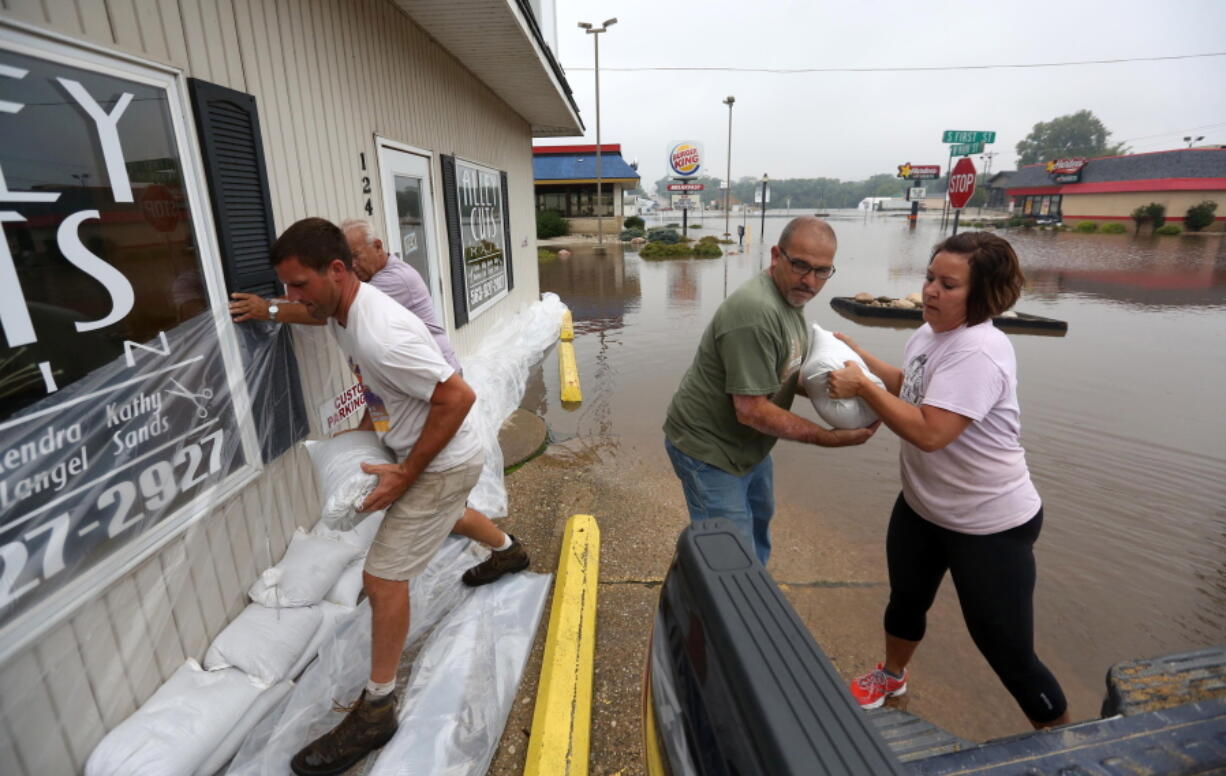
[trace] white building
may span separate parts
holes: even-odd
[[[196,657],[245,605],[245,591],[260,571],[281,556],[293,531],[318,518],[317,494],[299,439],[320,433],[322,410],[353,381],[326,329],[231,323],[225,307],[229,290],[278,293],[266,250],[278,233],[299,218],[369,216],[385,233],[388,244],[423,272],[462,359],[519,309],[538,299],[531,142],[537,137],[581,135],[582,126],[563,74],[546,42],[556,36],[552,0],[318,0],[309,3],[268,0],[21,0],[0,13],[0,222],[6,237],[0,263],[0,570],[0,764],[5,775],[78,773],[96,742],[140,705],[184,660]]]

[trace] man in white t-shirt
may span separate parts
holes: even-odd
[[[485,517],[457,522],[464,513],[468,495],[480,476],[484,454],[469,411],[476,399],[473,390],[445,360],[425,324],[386,294],[356,278],[345,236],[338,227],[321,218],[297,221],[278,238],[270,257],[290,301],[302,303],[311,316],[326,322],[363,381],[382,399],[382,406],[370,406],[363,424],[376,430],[401,463],[382,465],[362,464],[365,471],[379,475],[379,482],[359,511],[388,510],[365,560],[363,583],[372,608],[371,678],[351,711],[339,725],[304,748],[291,761],[291,769],[300,776],[341,773],[394,736],[397,726],[395,689],[396,671],[409,627],[408,581],[421,573],[453,527],[458,532],[495,550],[490,561],[511,571],[525,568],[529,559],[522,547]]]

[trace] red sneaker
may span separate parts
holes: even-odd
[[[878,664],[875,670],[867,673],[855,679],[850,685],[850,692],[863,709],[874,709],[882,706],[886,698],[906,694],[908,673],[905,668],[901,679],[895,679],[884,671],[883,664]]]

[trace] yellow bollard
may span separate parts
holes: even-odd
[[[561,342],[558,348],[558,356],[561,402],[582,402],[582,396],[573,342]]]
[[[575,514],[569,518],[564,534],[552,601],[550,618],[523,776],[585,776],[588,772],[598,584],[600,538],[598,525],[592,515]]]
[[[569,309],[563,312],[560,335],[560,340],[566,342],[573,341],[574,337],[573,320],[571,311]]]

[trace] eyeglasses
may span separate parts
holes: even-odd
[[[780,252],[788,262],[794,272],[802,279],[810,273],[819,278],[826,279],[835,274],[836,269],[833,265],[823,266],[814,266],[804,261],[791,258],[782,247],[779,247]]]

